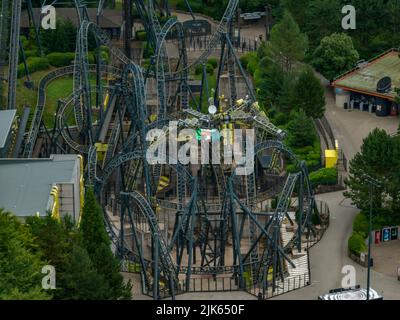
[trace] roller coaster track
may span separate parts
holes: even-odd
[[[88,171],[87,169],[88,175],[88,181],[89,185],[93,184],[93,183],[97,177],[96,169],[97,165],[97,150],[95,146],[91,146],[89,149],[88,156]]]
[[[276,246],[281,246],[279,239],[275,234],[275,230],[280,230],[285,216],[287,216],[287,211],[291,202],[292,197],[294,189],[299,178],[301,178],[301,173],[295,174],[289,174],[279,199],[277,207],[274,214],[267,227],[266,230],[271,236],[273,243],[266,245],[264,250],[261,256],[257,277],[261,283],[263,277],[266,273],[268,269],[274,261],[278,261],[278,256],[274,259],[273,255],[277,253],[276,250],[272,250],[270,249]],[[275,277],[277,270],[277,265],[274,265],[273,270]]]
[[[27,158],[31,157],[40,127],[45,106],[46,100],[46,89],[49,83],[61,77],[70,75],[74,73],[74,66],[72,65],[61,68],[52,71],[40,80],[38,88],[38,97],[37,104],[31,124],[30,128],[23,152],[23,157]],[[108,66],[102,66],[102,71],[116,76],[120,76],[121,71],[115,68]],[[96,72],[96,65],[89,65],[89,72]]]
[[[126,57],[124,53],[113,45],[112,42],[107,35],[100,27],[93,23],[83,19],[79,32],[77,42],[77,48],[75,60],[74,79],[74,92],[80,92],[81,94],[75,102],[75,119],[79,130],[83,130],[84,126],[87,125],[87,118],[85,115],[86,112],[90,112],[90,83],[88,75],[88,40],[89,32],[92,32],[99,43],[109,48],[111,54],[124,64],[128,64],[133,63],[130,59]]]
[[[159,226],[157,217],[154,211],[149,203],[145,197],[138,192],[134,191],[129,193],[121,193],[122,196],[128,196],[133,203],[137,205],[141,213],[143,214],[147,221],[151,231],[154,240],[158,246],[159,249],[161,266],[165,276],[168,277],[171,282],[177,285],[179,280],[177,275],[178,273],[167,246],[166,242],[163,237]],[[156,260],[155,263],[159,263]]]
[[[2,0],[1,6],[0,27],[0,62],[3,63],[6,61],[6,54],[8,35],[8,30],[9,26],[8,22],[9,10],[9,0]]]
[[[119,114],[115,120],[115,122],[108,142],[108,146],[105,158],[103,163],[103,167],[111,160],[115,153],[118,142],[122,128],[121,127],[120,120],[122,123],[126,110],[126,104],[124,104],[122,112],[121,110],[121,115],[122,119],[119,119]]]
[[[8,83],[8,109],[16,109],[16,89],[18,73],[18,60],[19,54],[20,32],[20,23],[22,4],[22,0],[13,0],[12,3],[12,11],[11,24],[10,35],[9,58]]]

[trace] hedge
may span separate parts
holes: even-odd
[[[365,242],[364,238],[362,233],[354,232],[353,233],[349,239],[348,242],[348,248],[350,252],[354,254],[359,255],[363,252],[365,252],[367,248]]]
[[[47,58],[50,64],[55,67],[62,67],[67,66],[73,64],[73,62],[75,58],[75,53],[71,52],[64,53],[58,52],[54,52],[47,55]]]
[[[50,66],[50,64],[47,58],[33,57],[29,57],[27,60],[27,66],[30,74],[34,72],[48,69]],[[25,70],[24,65],[22,62],[18,67],[18,76],[19,78],[25,75]]]
[[[309,178],[311,183],[313,187],[316,187],[320,185],[336,185],[338,182],[338,172],[336,168],[322,168],[317,171],[313,172],[310,173]]]

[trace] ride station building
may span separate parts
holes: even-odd
[[[400,89],[400,62],[399,51],[396,49],[392,49],[367,62],[361,61],[358,66],[333,80],[331,84],[335,89],[336,106],[341,108],[364,111],[375,114],[380,117],[395,116],[399,116],[399,105],[395,102],[397,94],[396,89]]]

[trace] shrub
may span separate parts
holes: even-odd
[[[55,67],[60,67],[67,66],[73,64],[73,62],[75,58],[75,53],[71,52],[67,53],[54,52],[52,53],[51,53],[46,56],[50,64]]]
[[[147,32],[143,30],[140,30],[136,32],[136,39],[140,41],[146,41],[147,39]]]
[[[353,222],[353,231],[363,235],[363,238],[366,238],[368,236],[369,222],[367,216],[362,212],[360,212],[355,218]]]
[[[48,69],[50,66],[49,62],[47,58],[31,57],[27,59],[27,66],[30,73],[33,73],[37,71],[44,70]],[[18,67],[18,76],[19,78],[25,75],[25,71],[23,62]]]
[[[333,185],[337,184],[338,180],[338,173],[336,168],[322,168],[317,171],[313,172],[310,173],[309,178],[311,183],[313,187],[316,187],[320,185]]]
[[[277,208],[278,202],[278,198],[276,197],[272,199],[271,202],[271,209],[275,210]]]
[[[214,75],[214,69],[213,65],[209,64],[207,64],[206,69],[207,74],[212,75]]]
[[[209,60],[208,58],[207,64],[208,64],[212,65],[215,70],[218,66],[218,60],[215,58],[210,58]]]
[[[257,60],[257,53],[255,52],[250,52],[240,57],[240,61],[243,67],[244,67],[246,70],[248,65],[251,60]]]
[[[348,242],[348,248],[350,252],[354,254],[359,255],[363,252],[365,252],[367,248],[365,242],[364,238],[362,233],[354,232],[353,233],[349,239]]]
[[[280,112],[278,113],[277,113],[274,120],[274,124],[277,126],[283,126],[289,123],[289,117],[287,113]]]
[[[251,59],[247,65],[247,69],[251,76],[254,76],[255,73],[258,68],[258,60],[256,59]]]
[[[262,83],[262,73],[260,69],[259,68],[255,71],[254,76],[254,82],[256,87],[259,87]]]
[[[33,57],[38,57],[39,55],[39,54],[38,50],[34,49],[32,50],[25,50],[25,56],[26,58]]]
[[[214,69],[213,65],[209,64],[207,64],[206,67],[206,73],[210,75],[213,75],[214,73]],[[195,75],[201,75],[203,72],[203,66],[204,65],[200,64],[196,66],[195,71]]]

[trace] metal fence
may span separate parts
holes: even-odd
[[[270,299],[274,297],[294,291],[305,287],[310,285],[310,278],[308,273],[297,275],[296,276],[290,277],[285,278],[283,282],[282,282],[274,288],[271,286],[263,288],[259,285],[251,287],[246,287],[246,292],[255,296],[262,300]]]
[[[202,51],[206,50],[209,46],[213,36],[209,35],[210,36],[199,36],[189,37],[185,38],[185,43],[186,47],[189,52]],[[233,46],[238,53],[243,53],[248,52],[257,51],[260,45],[260,41],[256,38],[252,39],[244,37],[233,39],[232,44]],[[167,43],[177,44],[177,39],[167,39]],[[215,50],[221,50],[221,43],[218,43]]]

